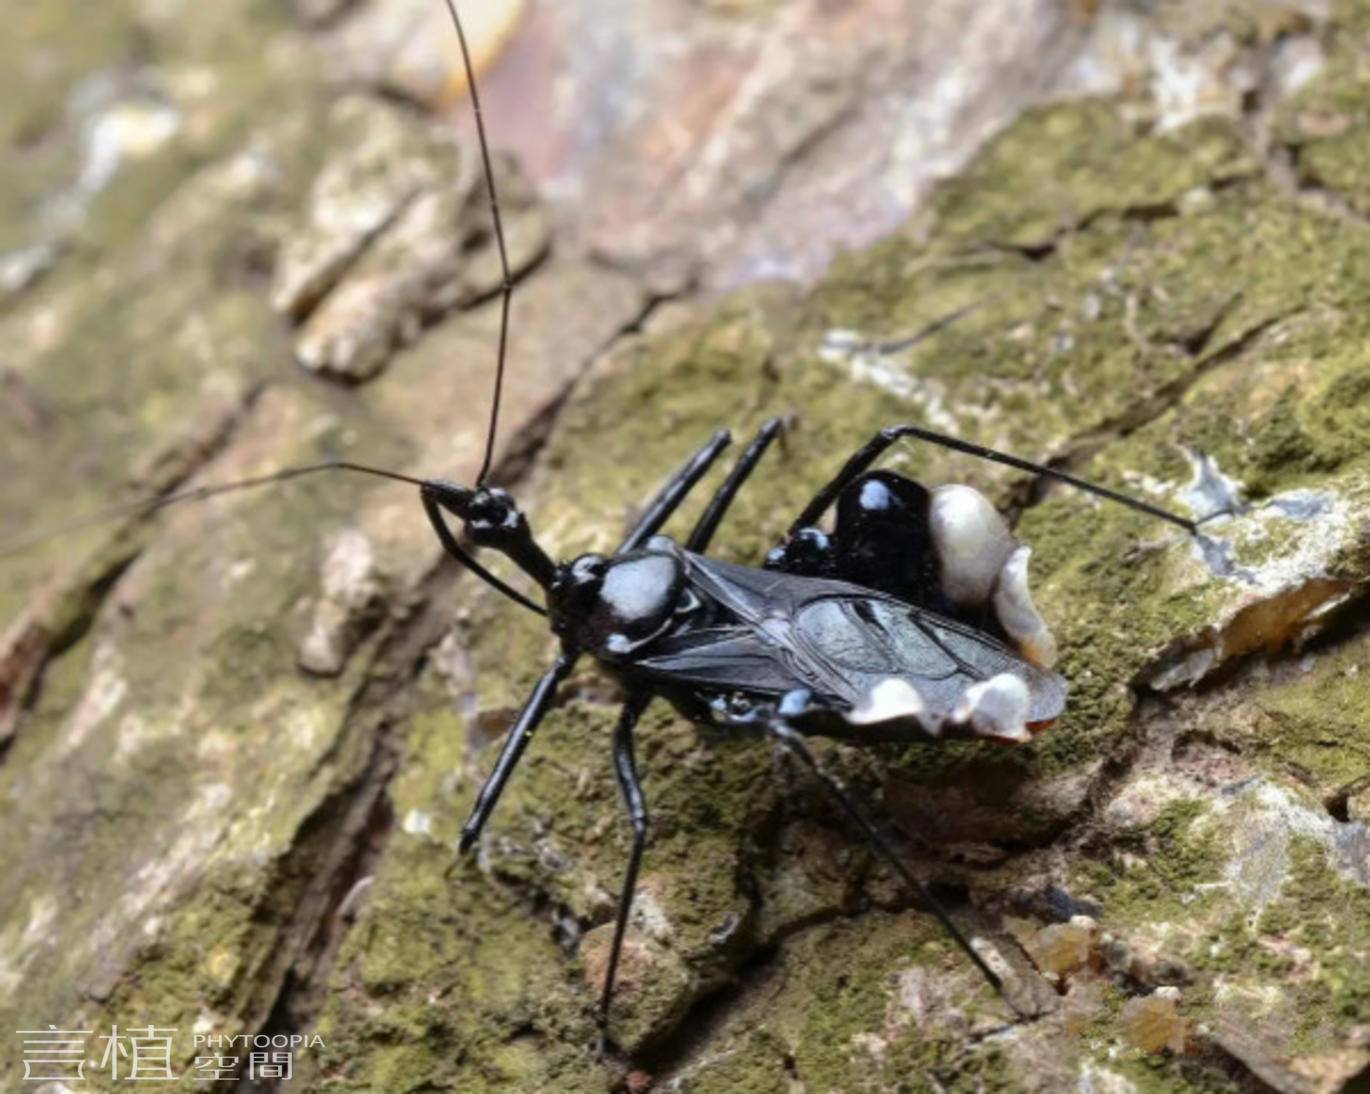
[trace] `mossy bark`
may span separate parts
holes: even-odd
[[[197,1090],[193,1035],[308,1034],[287,1089],[510,1091],[1281,1090],[1352,1091],[1370,1066],[1370,342],[1370,235],[1359,133],[1370,131],[1370,7],[1345,1],[1321,16],[1273,17],[1270,4],[1153,13],[1180,40],[1229,38],[1247,60],[1312,49],[1322,66],[1293,90],[1170,126],[1141,113],[1144,94],[1029,108],[888,239],[840,258],[815,285],[757,284],[723,298],[650,305],[637,278],[556,248],[546,257],[530,201],[500,478],[515,486],[545,547],[558,557],[612,546],[630,513],[713,431],[786,415],[787,436],[739,497],[716,542],[720,557],[755,562],[847,454],[882,426],[909,419],[1055,464],[1200,517],[1237,498],[1196,540],[1140,515],[937,450],[903,445],[888,462],[928,482],[970,481],[1013,512],[1072,689],[1068,713],[1029,747],[817,747],[999,964],[1019,1012],[992,993],[803,774],[763,744],[709,740],[657,703],[643,720],[638,753],[654,823],[605,1052],[592,1014],[629,838],[607,752],[619,695],[591,665],[576,671],[472,858],[453,864],[455,836],[515,708],[556,650],[545,626],[444,564],[407,489],[340,479],[230,496],[72,531],[0,560],[0,796],[8,838],[0,852],[0,1082],[22,1085],[21,1029],[174,1028],[180,1085]],[[204,485],[334,455],[470,481],[479,461],[497,304],[461,287],[487,283],[490,241],[453,210],[455,249],[434,249],[404,221],[428,193],[470,186],[473,168],[418,111],[376,101],[374,125],[299,73],[298,39],[273,5],[241,1],[158,41],[193,92],[200,69],[219,81],[181,120],[186,137],[125,165],[62,241],[47,275],[8,299],[4,508],[27,533],[127,493]],[[377,382],[344,389],[292,373],[299,308],[271,309],[272,279],[338,199],[318,178],[366,162],[370,226],[349,236],[313,295],[364,301],[330,329],[377,331],[386,370]],[[99,27],[63,63],[87,67],[129,44]],[[34,192],[58,190],[72,170],[56,153],[33,161]],[[32,206],[11,178],[0,196],[17,247]],[[0,115],[11,142],[38,125],[36,108]],[[88,1088],[119,1089],[105,1068],[89,1067]],[[364,260],[383,237],[394,265]]]

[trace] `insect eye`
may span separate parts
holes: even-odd
[[[510,526],[518,521],[519,511],[511,496],[506,491],[496,488],[482,488],[473,495],[469,506],[468,520],[496,528]]]

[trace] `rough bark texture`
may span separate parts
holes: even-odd
[[[1207,525],[1208,547],[1139,515],[942,452],[903,446],[889,462],[928,481],[971,481],[1014,512],[1072,689],[1067,716],[1027,749],[818,746],[1000,966],[1021,1014],[992,994],[798,769],[763,745],[708,742],[658,704],[644,720],[639,755],[654,824],[606,1053],[592,1018],[628,836],[608,758],[615,690],[589,666],[567,684],[473,859],[452,865],[455,835],[513,711],[554,650],[543,627],[442,561],[410,490],[338,476],[124,517],[0,555],[0,1086],[25,1089],[19,1029],[173,1026],[179,1087],[197,1090],[191,1034],[317,1033],[282,1089],[509,1091],[1355,1091],[1370,1081],[1370,144],[1370,3],[1207,3],[585,1],[484,10],[479,33],[492,125],[519,153],[500,164],[519,286],[499,478],[514,485],[553,554],[605,548],[658,482],[721,424],[742,435],[776,412],[792,427],[723,525],[718,554],[755,561],[846,454],[881,426],[908,419],[1036,457],[1198,515],[1241,504]],[[426,2],[50,3],[10,12],[0,98],[0,371],[5,544],[119,500],[337,455],[469,481],[478,466],[497,319],[495,268],[472,148],[435,109],[459,82],[441,12]],[[84,1088],[122,1087],[92,1064]]]

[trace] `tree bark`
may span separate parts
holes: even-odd
[[[232,1],[210,6],[47,4],[15,19],[0,124],[17,166],[0,185],[3,507],[0,661],[0,1083],[41,1089],[23,1030],[86,1030],[84,1089],[119,1089],[100,1038],[151,1026],[172,1031],[168,1064],[183,1089],[202,1089],[210,1056],[234,1056],[240,1089],[411,1091],[1355,1091],[1370,1072],[1370,340],[1370,7],[1361,2],[1210,5],[876,0],[489,6],[475,36],[493,133],[517,289],[497,469],[554,557],[607,549],[661,480],[722,425],[744,438],[775,413],[788,429],[723,523],[716,554],[755,563],[854,448],[884,426],[907,420],[1037,459],[1204,520],[1200,536],[958,454],[903,444],[887,463],[928,483],[971,482],[1011,513],[1071,686],[1067,714],[1028,747],[815,745],[1007,982],[997,997],[803,772],[763,743],[711,740],[656,702],[641,723],[638,757],[653,823],[604,1050],[594,1016],[629,839],[608,750],[621,695],[586,661],[564,687],[472,858],[454,860],[456,835],[520,701],[556,653],[546,626],[444,561],[409,487],[334,474],[81,524],[100,507],[337,457],[470,483],[480,463],[498,324],[498,268],[465,107],[442,113],[458,79],[441,4]],[[248,1078],[249,1057],[286,1039],[294,1078]]]

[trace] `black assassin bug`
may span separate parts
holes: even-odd
[[[726,431],[717,433],[665,483],[614,551],[555,562],[538,544],[524,514],[508,491],[487,485],[495,449],[513,289],[493,171],[468,44],[454,0],[444,0],[458,37],[472,102],[494,233],[503,271],[500,336],[484,457],[474,487],[410,476],[348,461],[328,461],[106,509],[65,528],[322,471],[348,470],[412,483],[443,549],[506,597],[546,618],[562,649],[524,703],[461,831],[459,852],[472,849],[536,730],[553,705],[558,686],[587,654],[621,682],[625,698],[613,737],[613,762],[634,831],[598,1013],[606,1022],[648,829],[648,813],[634,758],[634,727],[653,698],[665,698],[686,718],[736,736],[767,736],[787,748],[817,779],[995,988],[1001,981],[843,788],[808,749],[807,736],[829,736],[858,744],[879,741],[932,741],[957,736],[1020,743],[1051,723],[1065,709],[1066,681],[1052,671],[1052,636],[1031,603],[1026,576],[1027,552],[987,500],[968,486],[927,488],[893,471],[872,469],[879,456],[901,438],[921,440],[1068,484],[1198,533],[1194,521],[1059,470],[909,424],[882,429],[821,488],[758,568],[709,559],[706,552],[733,499],[781,430],[778,418],[764,424],[682,542],[660,531],[731,441]],[[505,554],[545,594],[544,606],[507,584],[476,561],[448,524],[448,515],[460,519],[466,543]],[[818,522],[835,505],[834,530],[825,533]]]

